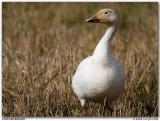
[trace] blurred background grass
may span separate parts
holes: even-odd
[[[2,73],[3,77],[2,84],[2,116],[33,116],[45,117],[58,116],[88,116],[86,117],[95,116],[120,117],[147,116],[158,116],[158,32],[158,3],[77,3],[2,3],[2,52]],[[112,43],[112,50],[114,55],[124,66],[127,79],[126,80],[125,91],[115,103],[114,111],[104,110],[99,104],[89,103],[87,109],[82,109],[78,100],[73,93],[69,83],[80,61],[86,57],[92,54],[93,51],[101,37],[104,33],[106,28],[105,25],[99,24],[86,24],[85,19],[93,15],[102,8],[113,8],[119,12],[120,20],[119,29]]]

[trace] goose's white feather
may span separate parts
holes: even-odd
[[[110,25],[106,32],[98,44],[92,56],[90,56],[83,60],[79,65],[73,77],[72,82],[72,87],[75,94],[76,94],[80,101],[82,106],[84,106],[86,100],[91,100],[96,102],[100,102],[101,101],[105,98],[108,100],[113,100],[117,98],[122,92],[124,88],[124,74],[122,66],[112,55],[110,48],[111,41],[113,37],[116,30],[116,24],[111,24],[113,25]]]

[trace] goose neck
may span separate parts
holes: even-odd
[[[109,62],[109,60],[112,56],[111,50],[110,46],[111,48],[111,42],[114,35],[116,31],[117,27],[116,25],[110,25],[107,29],[104,35],[98,44],[93,54],[94,59],[97,61],[103,61],[107,62],[107,59]]]

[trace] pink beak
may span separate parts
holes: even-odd
[[[101,21],[96,17],[98,16],[94,16],[88,19],[86,19],[86,22],[89,23],[89,22],[92,23],[97,23]]]

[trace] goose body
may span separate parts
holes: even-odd
[[[104,100],[105,99],[111,101],[115,99],[123,92],[124,88],[124,74],[122,66],[112,55],[110,47],[111,43],[111,41],[115,33],[117,28],[118,16],[116,12],[114,10],[110,9],[102,9],[94,16],[89,19],[86,20],[86,22],[99,23],[103,23],[107,25],[109,25],[104,35],[98,44],[92,56],[90,56],[83,60],[79,65],[73,77],[72,82],[72,87],[74,92],[77,96],[81,103],[82,108],[85,104],[87,99],[96,102],[100,102]]]

